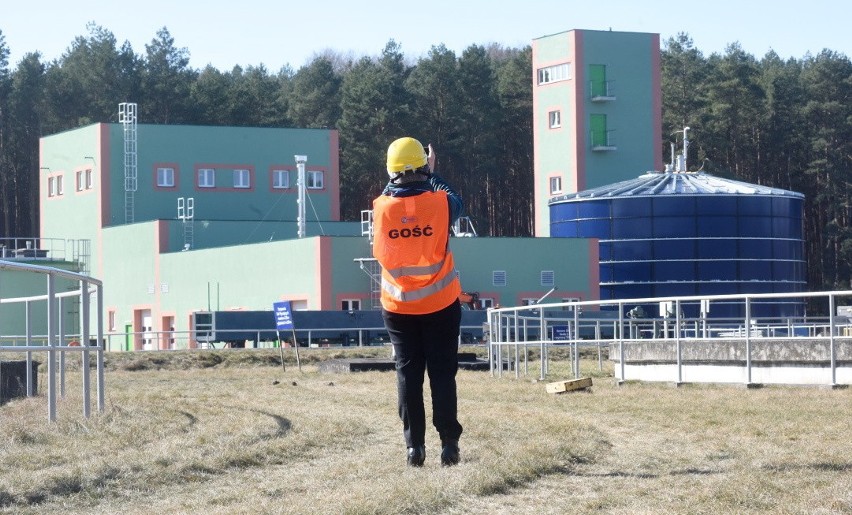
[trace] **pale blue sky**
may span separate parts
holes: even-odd
[[[315,1],[259,0],[140,0],[136,2],[124,0],[0,0],[0,28],[11,51],[10,66],[14,68],[26,52],[40,51],[45,62],[61,57],[76,36],[87,36],[86,23],[91,20],[112,32],[120,44],[128,40],[137,54],[143,54],[159,28],[167,26],[177,46],[189,49],[192,68],[203,68],[208,63],[225,72],[237,64],[242,66],[263,64],[273,73],[288,63],[296,70],[326,48],[357,57],[378,54],[390,38],[400,43],[404,54],[412,60],[426,54],[431,46],[442,43],[459,54],[469,45],[495,43],[518,48],[541,36],[577,28],[581,29],[660,33],[662,41],[686,31],[705,55],[723,51],[728,44],[738,40],[744,50],[759,58],[772,48],[783,58],[803,56],[827,48],[848,55],[852,49],[852,3],[847,0],[811,0],[807,2],[784,0],[728,0],[669,2],[657,0],[522,0],[438,0],[414,2],[380,0],[355,2],[338,0]]]

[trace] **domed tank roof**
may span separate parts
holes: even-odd
[[[586,199],[670,195],[757,195],[782,196],[798,198],[805,198],[802,193],[716,177],[704,172],[665,172],[651,171],[633,179],[578,192],[554,197],[550,200],[550,204],[567,201]]]

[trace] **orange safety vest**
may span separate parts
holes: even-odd
[[[408,197],[394,197],[383,195],[373,201],[374,235],[373,254],[382,267],[382,284],[381,299],[382,305],[387,311],[405,314],[424,314],[436,312],[448,306],[458,298],[461,289],[452,254],[448,247],[449,239],[449,211],[447,193],[443,191],[434,191]]]

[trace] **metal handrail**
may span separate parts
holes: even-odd
[[[541,350],[542,361],[540,379],[544,379],[548,367],[547,349],[556,346],[570,346],[573,352],[575,377],[579,377],[579,346],[618,345],[621,377],[625,378],[624,342],[643,340],[642,335],[636,332],[651,325],[651,337],[666,341],[673,341],[676,347],[678,382],[682,380],[681,340],[732,340],[746,342],[747,383],[751,384],[752,358],[752,341],[761,338],[786,338],[813,341],[829,341],[831,384],[837,386],[837,351],[836,338],[840,328],[848,328],[846,336],[852,336],[852,323],[837,323],[835,303],[837,298],[852,297],[852,291],[841,291],[750,294],[735,294],[704,296],[666,297],[561,302],[529,306],[509,307],[488,310],[489,339],[489,358],[492,375],[502,376],[505,365],[514,366],[516,378],[519,374],[518,349],[538,346]],[[830,309],[827,316],[815,317],[751,318],[752,301],[778,299],[799,299],[803,302],[810,298],[826,298]],[[721,319],[703,318],[683,318],[681,306],[685,303],[697,303],[702,301],[710,303],[717,301],[739,301],[745,304],[744,317]],[[674,304],[674,317],[630,319],[625,317],[625,306],[670,302]],[[578,317],[579,311],[585,308],[599,308],[603,306],[617,307],[617,317],[591,316]],[[514,346],[516,359],[504,359],[503,352],[506,346]],[[530,334],[528,323],[538,324],[538,333]],[[611,336],[605,337],[600,328],[611,325]],[[582,334],[588,335],[590,328],[594,328],[594,337],[585,339]],[[555,336],[557,328],[565,327],[557,340]],[[565,308],[574,311],[569,317]]]
[[[47,356],[48,406],[48,421],[56,421],[57,373],[60,377],[60,394],[64,398],[65,351],[81,352],[83,392],[83,414],[87,419],[90,415],[90,376],[89,355],[93,350],[96,354],[97,409],[102,413],[105,408],[104,346],[99,343],[103,341],[103,282],[83,274],[46,266],[0,260],[0,272],[16,272],[46,275],[46,294],[24,297],[0,299],[3,304],[23,303],[25,312],[25,324],[24,345],[9,345],[5,343],[6,335],[0,335],[0,352],[26,352],[27,396],[33,396],[32,352],[45,352]],[[81,330],[79,334],[79,346],[63,345],[66,341],[62,319],[59,315],[62,298],[79,297]],[[46,333],[44,337],[45,345],[34,345],[32,306],[34,302],[47,302]],[[78,282],[79,288],[72,291],[57,292],[55,281],[59,278]],[[95,338],[93,345],[91,335],[91,306],[93,293],[96,297]]]

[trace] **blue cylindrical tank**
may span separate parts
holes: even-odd
[[[702,172],[649,172],[635,179],[577,193],[554,197],[550,204],[551,237],[599,238],[600,242],[600,293],[602,299],[628,299],[632,298],[805,291],[806,285],[803,231],[803,194],[719,178]],[[800,317],[805,313],[801,299],[754,302],[751,312],[753,317]],[[708,316],[716,318],[744,316],[742,303],[715,302]],[[685,316],[698,316],[699,306],[684,307]]]

